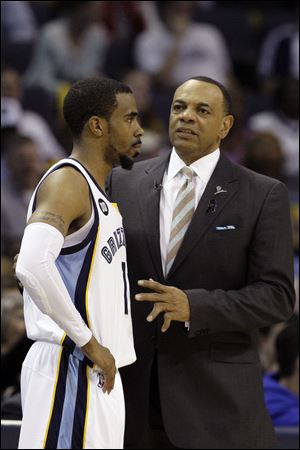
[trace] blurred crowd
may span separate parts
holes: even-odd
[[[19,248],[26,221],[27,206],[35,185],[41,176],[52,163],[68,155],[71,150],[71,137],[63,120],[62,107],[64,96],[72,83],[79,79],[95,75],[101,75],[122,80],[132,88],[136,98],[142,125],[145,131],[141,159],[152,158],[170,150],[168,138],[168,118],[171,101],[175,88],[190,77],[200,75],[212,77],[225,85],[232,96],[235,125],[227,138],[223,141],[221,149],[230,159],[256,171],[280,180],[286,184],[289,190],[292,221],[294,232],[295,268],[295,288],[299,300],[299,191],[299,45],[298,2],[293,1],[67,1],[1,1],[1,276],[1,357],[5,374],[1,382],[2,418],[20,418],[19,375],[22,361],[31,343],[25,335],[21,295],[17,289],[12,269],[12,261]],[[267,404],[274,424],[285,425],[298,424],[295,406],[298,402],[299,363],[298,348],[298,299],[292,320],[261,331],[260,348]]]

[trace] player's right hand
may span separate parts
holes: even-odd
[[[84,354],[93,362],[95,366],[94,370],[98,371],[102,374],[103,382],[102,389],[104,393],[110,393],[114,386],[116,371],[115,360],[111,353],[110,353],[109,349],[99,344],[97,340],[92,336],[91,340],[81,348]]]

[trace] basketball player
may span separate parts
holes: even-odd
[[[56,163],[42,178],[31,199],[28,211],[28,219],[15,272],[24,286],[24,312],[27,336],[35,341],[22,364],[21,386],[23,418],[18,448],[90,448],[122,448],[125,417],[123,391],[118,369],[134,362],[136,358],[133,343],[126,258],[126,246],[121,216],[116,205],[110,202],[104,191],[105,178],[117,162],[129,169],[140,150],[143,131],[138,122],[136,103],[131,90],[125,85],[117,81],[103,78],[92,78],[74,83],[64,100],[64,117],[72,133],[74,144],[71,156]]]

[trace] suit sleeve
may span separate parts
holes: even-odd
[[[293,270],[293,250],[289,203],[286,187],[281,183],[276,183],[269,192],[258,217],[249,249],[248,262],[247,284],[239,290],[226,290],[218,289],[209,291],[204,289],[185,290],[190,303],[191,319],[189,338],[197,335],[233,331],[242,331],[246,332],[287,320],[292,315],[295,301]]]

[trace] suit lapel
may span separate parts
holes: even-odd
[[[173,264],[168,274],[168,279],[180,265],[192,250],[196,244],[210,226],[216,219],[225,206],[231,201],[237,190],[237,179],[234,167],[228,159],[221,155],[216,167],[200,200],[189,227],[187,231],[181,246],[179,249]],[[216,193],[221,187],[225,192]]]
[[[156,270],[159,280],[163,280],[164,278],[161,261],[160,242],[160,231],[159,212],[161,190],[160,187],[170,154],[169,154],[154,161],[149,160],[149,164],[142,174],[142,179],[139,185],[139,189],[138,191],[140,211],[145,234],[153,264]]]

